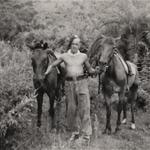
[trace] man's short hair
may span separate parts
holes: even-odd
[[[73,35],[70,39],[67,49],[68,51],[71,47],[72,43],[74,39],[79,39],[80,41],[80,39],[78,35]]]

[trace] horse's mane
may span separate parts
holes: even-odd
[[[101,49],[100,48],[102,44],[103,43],[107,43],[111,45],[114,45],[114,38],[112,37],[101,35],[97,37],[97,38],[91,46],[90,50],[88,51],[88,55],[90,63],[94,64],[93,63],[94,60],[96,64],[97,59],[98,60],[101,50],[100,52]]]
[[[89,48],[88,55],[89,59],[92,59],[98,52],[99,48],[101,45],[101,41],[103,38],[104,37],[100,35],[100,37],[99,35],[93,44],[92,43],[90,50]]]

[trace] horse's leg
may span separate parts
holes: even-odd
[[[66,106],[65,113],[65,118],[67,118],[68,106],[68,100],[69,99],[65,98],[65,108]]]
[[[123,106],[123,104],[125,101],[125,88],[124,88],[120,91],[119,96],[119,100],[117,108],[118,118],[117,116],[116,129],[116,133],[119,129],[120,131],[121,119],[121,114]]]
[[[111,134],[111,96],[106,94],[107,93],[104,94],[106,109],[106,125],[105,129],[103,133],[106,133]]]
[[[130,99],[131,105],[131,129],[135,129],[136,128],[135,125],[134,110],[134,102],[137,98],[137,95],[138,85],[134,84],[133,85],[130,90],[131,90],[131,95]]]
[[[40,127],[41,125],[41,119],[42,111],[43,97],[44,92],[42,91],[41,91],[38,93],[37,100],[38,105],[37,110],[38,115],[37,118],[37,126]]]
[[[134,106],[132,101],[131,104],[131,129],[135,130],[134,129],[136,128],[135,125],[134,110]]]
[[[101,74],[98,74],[98,94],[100,94],[101,84]]]
[[[54,105],[55,97],[55,93],[56,92],[52,91],[48,93],[47,94],[49,98],[50,107],[49,110],[49,114],[51,118],[51,128],[54,128],[55,126],[54,118],[55,114]]]
[[[127,103],[126,98],[123,102],[123,117],[122,124],[126,124],[127,118]]]

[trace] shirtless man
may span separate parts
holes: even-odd
[[[76,138],[81,143],[86,143],[90,140],[90,136],[92,133],[91,123],[90,112],[90,99],[88,85],[87,79],[84,75],[83,65],[85,65],[87,69],[90,74],[94,74],[98,72],[98,68],[97,70],[95,70],[90,66],[87,55],[79,51],[80,45],[80,40],[78,36],[74,36],[70,41],[70,48],[67,53],[65,53],[51,65],[50,65],[45,73],[46,74],[47,74],[55,67],[63,62],[64,62],[66,71],[65,91],[67,103],[67,122],[69,127],[73,132],[70,140],[74,142]],[[81,135],[79,138],[79,134]]]

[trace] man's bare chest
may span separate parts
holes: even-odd
[[[84,61],[85,63],[85,58],[83,56],[77,55],[74,56],[70,55],[72,56],[67,56],[65,59],[65,64],[68,66],[78,66],[83,65]]]

